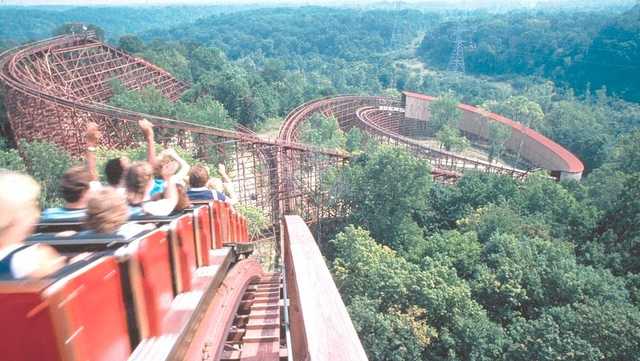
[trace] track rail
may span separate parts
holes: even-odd
[[[158,67],[141,59],[134,58],[119,50],[99,42],[91,37],[75,35],[55,37],[9,50],[0,54],[0,78],[11,90],[19,92],[23,95],[32,97],[79,111],[130,122],[145,118],[149,120],[157,127],[190,132],[257,144],[273,145],[290,149],[316,152],[332,156],[345,157],[344,153],[292,142],[274,141],[261,138],[244,130],[236,131],[201,125],[179,120],[137,112],[115,107],[97,101],[83,100],[74,97],[70,97],[68,93],[62,94],[56,89],[45,87],[35,79],[27,75],[18,65],[25,60],[44,56],[55,49],[61,51],[68,48],[62,47],[70,43],[78,43],[77,48],[99,46],[114,52],[119,56],[131,59],[137,64],[150,68],[155,73],[165,76],[170,76],[170,74]],[[186,89],[186,84],[179,82],[181,89]]]
[[[225,345],[225,349],[222,354],[220,361],[249,361],[253,360],[272,361],[287,360],[288,354],[285,339],[281,338],[284,326],[281,312],[282,298],[281,294],[282,288],[282,279],[279,273],[263,274],[258,280],[254,280],[246,290],[239,305],[232,325],[229,331]]]
[[[210,163],[224,161],[235,182],[234,187],[240,201],[258,206],[270,214],[273,224],[277,225],[282,215],[280,204],[289,203],[306,207],[310,198],[303,193],[312,188],[310,180],[317,182],[324,168],[344,161],[349,156],[345,153],[287,141],[264,139],[244,129],[234,130],[223,129],[122,109],[105,104],[111,91],[109,81],[119,79],[128,89],[137,89],[149,85],[158,87],[168,99],[177,99],[188,85],[172,77],[169,73],[146,61],[131,56],[83,34],[55,37],[9,50],[0,55],[0,80],[6,92],[5,102],[11,129],[17,141],[47,140],[56,144],[75,155],[82,155],[84,148],[83,130],[89,121],[97,123],[103,135],[102,144],[111,148],[124,148],[135,146],[141,139],[135,122],[143,118],[150,120],[157,129],[156,141],[168,146],[180,146],[191,151],[196,159]],[[286,164],[278,164],[278,160],[297,159]],[[307,209],[307,220],[316,215]],[[286,174],[296,178],[285,178]]]
[[[454,172],[458,174],[462,174],[466,171],[471,170],[489,173],[508,175],[517,179],[524,179],[528,174],[528,172],[510,167],[502,166],[476,159],[459,155],[454,153],[426,146],[411,138],[407,137],[378,124],[383,123],[392,115],[392,111],[384,110],[373,107],[364,107],[358,109],[356,115],[360,123],[359,127],[380,140],[381,142],[390,143],[405,148],[415,155],[428,160],[434,169]]]
[[[430,147],[408,137],[402,135],[388,125],[395,123],[392,117],[397,116],[396,112],[388,109],[401,109],[401,104],[397,99],[373,96],[358,96],[340,95],[340,96],[320,98],[300,105],[289,113],[279,131],[279,140],[298,143],[301,129],[305,121],[315,113],[336,116],[340,125],[343,130],[348,130],[353,127],[358,127],[379,142],[402,147],[410,151],[417,156],[429,161],[435,179],[445,182],[449,182],[458,178],[466,171],[473,170],[491,173],[508,175],[518,179],[524,179],[529,172],[495,164]]]

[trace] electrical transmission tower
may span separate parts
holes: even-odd
[[[464,50],[466,43],[462,36],[462,28],[459,26],[457,26],[455,32],[454,47],[452,52],[450,58],[447,69],[449,71],[463,73],[465,72]]]
[[[466,28],[462,26],[469,17],[469,9],[467,1],[464,0],[460,3],[462,11],[455,23],[454,37],[453,41],[454,45],[448,65],[447,70],[459,73],[465,73],[465,47],[469,47],[471,49],[475,49],[475,44],[469,41],[465,40],[463,36]]]

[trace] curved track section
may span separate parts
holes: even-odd
[[[526,176],[526,172],[490,164],[485,162],[434,149],[420,144],[416,141],[401,135],[395,131],[400,121],[403,117],[401,104],[398,100],[384,97],[362,96],[337,96],[337,97],[317,99],[306,103],[293,110],[286,118],[279,132],[279,140],[289,142],[297,142],[304,122],[315,113],[320,113],[327,116],[332,115],[336,117],[342,129],[346,131],[354,127],[358,127],[364,131],[373,139],[379,142],[404,147],[416,155],[429,161],[435,179],[446,182],[454,180],[461,176],[463,171],[472,168],[502,174],[509,174],[519,178]]]
[[[116,108],[106,104],[112,95],[112,83],[115,79],[127,89],[140,89],[151,85],[170,100],[177,100],[189,86],[156,66],[98,41],[88,34],[52,38],[10,50],[0,55],[0,78],[6,90],[5,104],[11,127],[17,141],[43,139],[57,144],[78,156],[84,149],[83,131],[88,121],[97,122],[104,136],[104,146],[121,148],[136,145],[141,139],[134,121],[147,117],[158,129],[156,136],[161,144],[188,148],[194,157],[202,161],[224,161],[233,173],[239,200],[262,208],[271,214],[275,225],[283,214],[295,212],[307,220],[334,216],[324,211],[320,180],[325,170],[348,159],[348,154],[299,144],[301,126],[314,112],[335,116],[344,130],[356,127],[363,129],[373,140],[403,147],[430,162],[435,179],[445,182],[453,181],[466,171],[471,169],[523,178],[527,175],[525,171],[490,163],[429,147],[403,134],[402,129],[407,123],[407,113],[415,104],[408,101],[417,97],[406,92],[402,101],[385,97],[345,95],[314,100],[301,105],[289,113],[276,141],[266,140],[248,132],[220,129]],[[555,143],[530,130],[520,132],[525,140],[544,138],[544,142],[527,142],[525,147],[530,147],[539,159],[558,154],[568,160],[572,155]],[[565,172],[561,164],[557,167],[542,166],[552,171]],[[433,98],[422,96],[423,103]]]
[[[557,143],[525,125],[486,110],[466,104],[459,104],[458,108],[462,115],[458,126],[461,131],[474,138],[486,140],[489,136],[490,130],[489,124],[496,123],[509,128],[511,133],[504,143],[505,148],[517,155],[517,157],[525,160],[536,167],[550,171],[552,175],[561,179],[570,179],[579,180],[584,170],[583,164],[577,157]],[[404,119],[403,124],[404,128],[414,128],[414,130],[409,130],[407,134],[415,134],[415,128],[427,129],[430,116],[429,111],[430,103],[436,99],[435,97],[411,92],[404,92],[402,102],[404,109]]]
[[[408,118],[406,112],[415,110],[415,105],[407,97],[417,98],[424,102],[418,105],[422,118],[417,122],[428,123],[428,103],[435,98],[418,94],[405,92],[402,102],[391,98],[364,96],[339,96],[314,100],[304,104],[290,112],[280,130],[279,137],[282,141],[298,142],[303,123],[314,113],[335,116],[343,130],[348,130],[353,127],[361,128],[372,139],[378,142],[403,147],[417,156],[427,160],[431,164],[434,178],[446,181],[454,180],[467,171],[472,170],[483,172],[508,175],[521,180],[528,175],[526,171],[457,154],[428,146],[411,137],[402,134],[408,122],[415,125],[416,120]],[[487,121],[496,121],[511,127],[512,135],[507,144],[507,148],[522,151],[523,157],[533,164],[549,171],[555,176],[579,179],[583,169],[582,163],[567,150],[544,136],[509,119],[487,112],[481,118],[479,109],[461,103],[459,107],[463,112],[462,130],[477,137],[487,139]]]
[[[135,122],[144,117],[156,126],[156,141],[167,146],[180,146],[189,150],[194,158],[206,162],[225,162],[234,180],[236,194],[241,202],[255,205],[271,215],[273,224],[277,224],[282,215],[280,205],[289,201],[306,206],[308,218],[317,213],[309,210],[304,192],[316,187],[310,183],[317,181],[323,168],[344,160],[346,156],[342,153],[289,142],[266,140],[248,132],[214,128],[109,106],[107,102],[112,95],[112,82],[116,80],[127,89],[139,89],[150,86],[156,88],[168,99],[174,101],[188,88],[188,84],[174,78],[167,72],[143,60],[129,55],[97,40],[90,34],[55,37],[9,50],[0,55],[0,79],[6,93],[5,104],[11,129],[17,142],[23,141],[44,140],[54,143],[75,155],[81,155],[84,149],[84,130],[88,121],[97,123],[103,135],[101,142],[106,147],[124,148],[137,145],[142,138]],[[283,183],[291,185],[291,192],[281,192]],[[278,164],[288,159],[296,159],[296,163]],[[290,174],[298,178],[294,179],[281,178]],[[289,169],[285,174],[280,168]],[[297,184],[308,184],[306,188]],[[320,157],[322,162],[314,163]]]

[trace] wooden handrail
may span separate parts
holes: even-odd
[[[289,318],[292,342],[293,361],[365,361],[367,357],[345,306],[319,249],[309,229],[300,216],[284,216],[283,253],[287,290],[289,301]]]

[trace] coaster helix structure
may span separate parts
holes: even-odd
[[[48,243],[64,252],[93,251],[89,264],[75,265],[45,282],[0,282],[0,324],[16,326],[4,328],[0,340],[11,359],[94,360],[316,360],[355,361],[368,359],[307,223],[339,216],[323,205],[327,195],[321,184],[324,173],[349,161],[348,153],[299,144],[303,124],[315,113],[336,117],[342,129],[361,128],[369,140],[401,147],[428,161],[435,180],[450,184],[468,170],[505,174],[522,180],[528,172],[432,148],[421,141],[421,130],[428,126],[431,97],[405,92],[402,99],[370,96],[338,96],[312,100],[289,112],[276,140],[268,140],[246,131],[220,129],[109,106],[114,80],[130,91],[152,86],[170,101],[177,101],[190,86],[156,66],[99,41],[90,33],[57,36],[0,53],[0,76],[11,131],[19,148],[22,141],[47,140],[78,156],[84,148],[83,132],[88,122],[98,123],[106,147],[122,149],[138,145],[142,140],[135,122],[145,117],[154,124],[157,141],[165,146],[181,146],[200,162],[227,164],[240,203],[255,205],[271,217],[274,233],[280,244],[280,261],[275,273],[265,273],[255,259],[239,260],[237,256],[250,241],[246,220],[222,202],[207,203],[174,218],[138,220],[157,224],[157,230],[133,240],[72,238],[62,240],[52,234],[37,235],[37,241]],[[583,165],[573,155],[540,134],[507,119],[461,104],[464,115],[460,127],[468,135],[486,138],[487,124],[495,120],[511,127],[512,133],[506,147],[520,151],[527,161],[561,178],[579,178]],[[30,334],[38,334],[38,347],[32,347]],[[80,229],[82,224],[52,225]]]
[[[429,124],[429,104],[437,98],[410,92],[404,92],[401,100],[391,98],[367,96],[340,96],[314,100],[304,104],[290,112],[280,130],[279,136],[281,140],[292,142],[298,141],[303,123],[316,113],[335,117],[345,132],[355,127],[361,129],[369,140],[382,144],[387,144],[403,148],[420,158],[425,159],[430,165],[434,179],[447,183],[455,180],[468,171],[473,171],[505,175],[518,179],[525,179],[530,171],[457,154],[430,146],[421,141],[427,132]],[[505,142],[506,149],[516,152],[531,166],[548,171],[552,176],[562,179],[580,179],[584,168],[580,160],[561,146],[539,133],[523,125],[501,116],[467,104],[458,104],[463,115],[458,128],[470,138],[485,140],[489,138],[489,124],[494,121],[511,129],[511,135]]]

